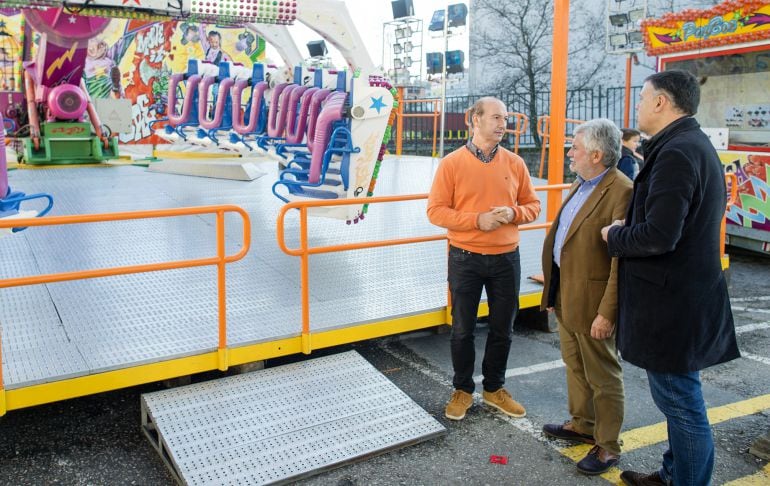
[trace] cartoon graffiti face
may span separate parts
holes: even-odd
[[[89,39],[88,45],[87,52],[88,57],[94,59],[100,59],[106,56],[107,52],[107,46],[106,42],[102,39],[98,38]]]

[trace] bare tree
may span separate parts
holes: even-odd
[[[536,130],[537,116],[546,110],[546,94],[550,91],[552,39],[553,0],[475,0],[473,9],[474,15],[471,37],[471,57],[477,64],[472,77],[477,80],[474,87],[477,93],[499,92],[516,98],[517,104],[530,119],[530,131],[537,145],[541,143]],[[583,5],[571,12],[570,24],[575,26],[570,35],[569,57],[576,61],[571,63],[568,75],[568,86],[572,89],[582,89],[594,83],[598,72],[604,67],[606,56],[604,48],[604,15],[590,10]]]

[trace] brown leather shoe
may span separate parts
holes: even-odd
[[[618,463],[620,456],[610,452],[597,445],[593,447],[583,459],[577,463],[577,468],[581,473],[589,475],[598,475],[605,472]]]
[[[485,390],[482,395],[484,403],[485,403],[512,417],[519,418],[524,417],[526,414],[525,408],[511,397],[510,393],[503,388],[501,388],[494,392],[488,392]]]
[[[649,474],[646,474],[628,470],[621,473],[620,477],[624,484],[631,486],[664,486],[668,484],[663,481],[657,471]]]
[[[473,405],[473,396],[470,394],[461,390],[455,390],[452,395],[445,409],[445,415],[448,419],[455,420],[461,420],[465,417],[467,410]]]

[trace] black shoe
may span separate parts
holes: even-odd
[[[621,473],[620,477],[624,484],[631,486],[664,486],[668,484],[661,479],[659,472],[655,472],[648,474],[646,474],[628,470]]]
[[[563,424],[547,424],[543,426],[543,431],[545,435],[554,438],[577,442],[585,443],[593,445],[595,442],[593,435],[583,434],[565,428],[565,426],[571,422],[569,420]]]
[[[586,456],[582,460],[577,463],[577,468],[581,473],[589,475],[598,475],[604,473],[619,462],[620,456],[609,452],[599,446],[594,446]]]

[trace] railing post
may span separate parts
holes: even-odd
[[[434,103],[433,124],[433,128],[432,151],[432,157],[437,157],[436,147],[438,123],[440,113],[438,105],[440,101],[438,103]]]
[[[303,354],[310,354],[312,349],[310,332],[309,297],[309,260],[307,227],[308,211],[308,207],[300,207],[300,237],[301,259],[301,307],[302,329],[301,342]]]
[[[397,87],[398,97],[402,102],[398,103],[396,121],[396,139],[395,143],[396,149],[396,155],[402,155],[403,139],[403,128],[404,100],[405,102],[404,93],[404,87]]]
[[[226,316],[226,265],[225,230],[224,211],[219,209],[216,213],[217,223],[216,235],[217,241],[217,258],[218,256],[217,271],[218,301],[218,369],[225,372],[229,366],[228,360],[227,339]]]

